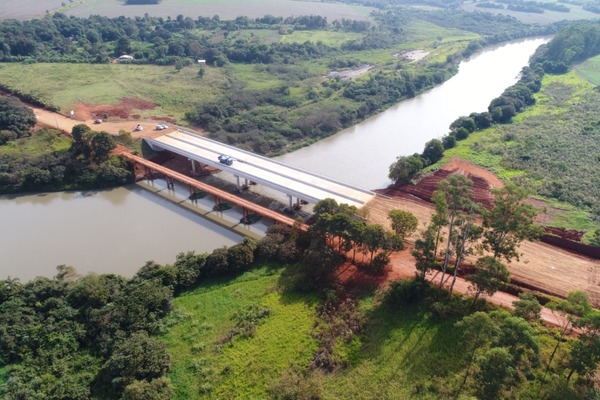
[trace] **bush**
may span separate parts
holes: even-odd
[[[416,304],[420,303],[427,295],[429,284],[427,281],[421,279],[415,278],[416,279],[396,281],[391,283],[389,288],[385,294],[385,302],[389,305],[395,307]]]

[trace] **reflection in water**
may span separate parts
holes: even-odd
[[[173,262],[177,253],[184,251],[208,252],[223,245],[231,245],[239,241],[239,235],[150,192],[135,186],[102,192],[72,192],[0,198],[0,220],[3,228],[0,232],[0,253],[1,259],[0,278],[11,276],[26,280],[38,275],[53,276],[57,265],[63,264],[72,265],[80,272],[115,273],[130,276],[147,261],[152,260],[162,264]]]
[[[535,50],[549,39],[538,38],[512,42],[483,52],[460,64],[459,73],[443,84],[415,98],[401,103],[361,123],[310,146],[282,156],[278,160],[368,189],[374,189],[384,187],[390,183],[387,177],[389,165],[400,155],[409,155],[422,152],[425,143],[434,138],[440,138],[448,132],[449,125],[459,116],[486,110],[491,100],[499,95],[508,87],[517,81],[519,73]]]
[[[72,192],[0,197],[0,279],[10,276],[26,280],[38,275],[54,276],[57,264],[73,265],[79,272],[116,273],[130,276],[149,259],[162,264],[173,262],[177,253],[189,250],[204,252],[239,241],[240,236],[176,204],[182,196],[170,201],[150,191],[132,186],[100,192]],[[362,123],[304,149],[282,156],[279,160],[365,188],[378,188],[386,185],[388,168],[398,155],[406,155],[422,151],[425,141],[445,135],[450,123],[459,116],[476,111],[484,111],[491,100],[516,81],[518,73],[544,39],[532,39],[505,45],[483,53],[461,64],[459,73],[446,83],[414,99],[402,103]],[[212,216],[220,223],[239,224],[234,214],[203,211],[197,208],[196,212]],[[160,182],[156,181],[152,190],[164,192]],[[198,202],[209,210],[211,198]],[[247,232],[267,229],[253,226]],[[186,188],[179,188],[180,195],[186,195]]]

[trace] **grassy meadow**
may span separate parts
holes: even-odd
[[[177,298],[168,331],[163,337],[166,341],[173,360],[170,376],[176,389],[176,399],[193,399],[205,394],[212,398],[265,398],[270,384],[278,378],[280,373],[294,364],[306,369],[316,348],[316,342],[311,335],[317,301],[314,296],[283,292],[279,286],[280,270],[264,267],[246,273],[234,279],[225,279],[209,282],[192,291]],[[263,323],[258,325],[254,336],[247,338],[234,337],[229,343],[219,344],[235,326],[232,320],[233,312],[255,304],[269,309],[270,313]]]
[[[194,18],[201,16],[211,17],[217,15],[223,19],[233,19],[239,16],[246,16],[254,18],[269,15],[286,17],[296,15],[322,15],[331,20],[344,18],[351,19],[368,19],[371,8],[350,4],[307,1],[285,0],[164,0],[154,5],[126,5],[124,0],[119,1],[111,0],[74,0],[69,2],[58,0],[30,0],[25,2],[18,0],[5,0],[0,3],[0,16],[25,19],[42,16],[46,11],[53,12],[62,12],[66,14],[81,17],[86,17],[92,15],[101,15],[110,17],[125,16],[131,17],[142,16],[146,13],[152,16],[163,17],[175,17],[180,14]]]
[[[333,354],[343,367],[331,372],[311,368],[310,364],[318,347],[315,331],[318,318],[316,307],[322,303],[319,296],[286,289],[288,279],[285,270],[263,266],[236,277],[208,281],[175,299],[175,308],[167,321],[162,339],[167,343],[173,362],[169,375],[175,391],[175,399],[294,398],[347,399],[443,399],[450,398],[462,380],[466,363],[461,330],[454,325],[461,317],[439,317],[424,306],[393,306],[383,303],[381,293],[365,293],[357,297],[358,309],[365,321],[363,331],[347,342],[340,340],[333,346]],[[270,314],[257,323],[254,334],[243,337],[237,334],[228,342],[228,334],[236,328],[234,314],[251,306],[267,308]],[[542,366],[551,354],[555,341],[539,326],[536,334],[541,344]],[[531,385],[521,381],[519,393],[535,397]],[[469,379],[460,399],[471,399],[473,379]],[[565,345],[559,349],[557,361],[563,358]]]
[[[490,169],[503,179],[514,179],[525,184],[562,211],[557,213],[549,224],[570,229],[586,230],[591,235],[600,225],[598,218],[600,211],[600,165],[598,157],[600,153],[600,128],[598,124],[598,116],[600,112],[600,94],[595,87],[573,71],[565,75],[556,76],[548,75],[543,80],[542,90],[535,96],[536,104],[514,118],[514,123],[505,125],[497,125],[489,129],[473,133],[455,148],[446,151],[442,163],[456,157],[467,159]]]
[[[575,66],[575,71],[581,76],[596,86],[600,85],[600,56],[596,56],[587,60],[579,65]]]
[[[117,104],[121,98],[141,98],[157,104],[158,108],[140,112],[141,116],[170,116],[183,123],[183,114],[193,107],[199,99],[209,99],[219,94],[226,80],[223,69],[207,68],[204,77],[198,77],[199,66],[190,66],[178,71],[172,66],[139,65],[129,64],[62,64],[38,63],[25,65],[17,63],[1,63],[0,68],[0,81],[9,87],[19,88],[23,92],[33,93],[52,104],[57,105],[63,112],[67,112],[80,102],[92,105],[105,104]]]

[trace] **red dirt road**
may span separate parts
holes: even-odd
[[[85,113],[78,111],[73,119],[63,115],[36,107],[29,106],[33,110],[38,122],[38,124],[61,130],[70,134],[75,125],[81,124],[85,124],[94,130],[99,131],[104,131],[108,133],[116,135],[123,131],[130,132],[134,138],[145,137],[155,134],[164,134],[173,131],[174,127],[169,127],[169,129],[158,132],[155,128],[159,121],[129,120],[104,121],[100,124],[95,124],[91,113]],[[134,128],[139,124],[143,127],[143,131],[135,131]],[[85,119],[78,119],[80,115],[88,118]]]
[[[508,266],[513,281],[538,288],[542,291],[564,297],[572,290],[581,290],[586,292],[595,306],[600,307],[600,261],[589,258],[539,242],[523,244],[520,250],[523,254],[520,261],[514,261]],[[174,129],[155,131],[156,122],[130,120],[117,122],[104,122],[99,125],[94,124],[91,118],[84,121],[72,119],[59,114],[32,107],[40,124],[63,130],[70,133],[74,125],[85,123],[96,130],[102,130],[112,134],[118,134],[121,130],[130,131],[135,138],[166,133]],[[390,230],[390,225],[387,216],[388,210],[395,209],[410,211],[419,219],[421,229],[428,222],[433,211],[432,204],[401,192],[387,191],[387,196],[378,196],[366,206],[369,212],[368,223],[378,223]],[[414,276],[414,262],[407,249],[392,256],[392,267],[387,273],[387,280]],[[502,187],[502,182],[491,172],[461,160],[454,160],[444,168],[478,176],[486,180],[490,187]],[[511,304],[515,298],[504,294],[497,294],[492,300],[504,305]],[[469,285],[465,282],[458,285],[457,290],[466,293]],[[145,129],[141,132],[133,131],[138,122]],[[410,247],[417,235],[416,234],[406,242]]]
[[[596,306],[600,306],[600,261],[574,253],[540,242],[526,242],[521,245],[520,250],[522,254],[520,261],[513,261],[508,267],[511,273],[511,278],[514,282],[537,288],[541,291],[564,297],[570,292],[576,290],[582,290],[588,294],[592,303]],[[399,209],[412,212],[419,220],[420,228],[424,228],[434,210],[431,204],[423,200],[413,197],[401,192],[394,192],[387,190],[387,197],[378,196],[365,207],[369,210],[368,222],[381,224],[388,229],[392,229],[386,214],[392,209]],[[406,249],[393,257],[391,276],[414,275],[414,261]],[[461,160],[461,169],[480,176],[493,176],[490,172]],[[411,272],[395,272],[394,269],[405,269],[409,264],[412,268]],[[406,241],[409,246],[413,244],[418,232]],[[494,177],[490,186],[500,186],[501,182]],[[454,170],[456,161],[448,166]],[[474,258],[465,260],[469,262],[474,262]]]

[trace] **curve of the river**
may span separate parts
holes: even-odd
[[[164,192],[164,184],[156,182],[149,190],[135,186],[90,193],[73,192],[0,197],[0,279],[9,276],[27,280],[39,275],[51,277],[56,273],[55,266],[62,264],[73,265],[79,272],[114,273],[130,276],[148,260],[172,264],[177,253],[189,250],[204,252],[239,241],[239,235],[177,204],[185,202],[186,188],[179,188],[178,198],[169,200],[157,195],[154,191]],[[450,123],[459,116],[485,110],[491,100],[516,81],[518,74],[530,56],[547,39],[531,39],[510,43],[487,50],[460,64],[458,74],[445,83],[413,99],[404,102],[364,122],[311,146],[283,156],[279,160],[366,188],[378,188],[386,185],[388,167],[397,156],[421,152],[427,140],[445,135]],[[231,226],[233,216],[223,214],[222,222]],[[253,230],[264,231],[264,227],[253,226]],[[208,207],[211,200],[203,199]]]
[[[397,105],[363,122],[305,148],[279,157],[278,160],[368,189],[382,188],[391,183],[387,177],[389,166],[400,155],[409,155],[422,152],[425,143],[433,138],[439,138],[447,133],[450,124],[460,116],[476,112],[486,111],[491,100],[498,96],[508,87],[515,83],[522,68],[528,64],[529,58],[539,46],[550,39],[544,38],[534,38],[507,43],[482,52],[461,63],[457,74],[449,80],[425,93]]]

